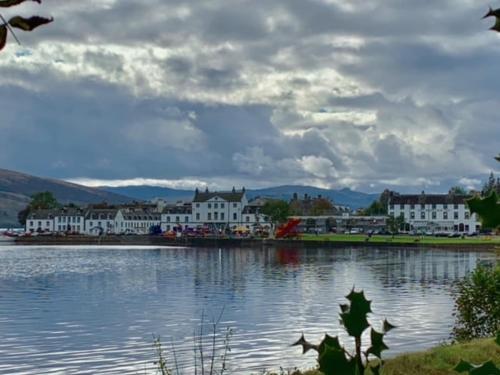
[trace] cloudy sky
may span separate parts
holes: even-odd
[[[23,46],[16,45],[12,37],[0,56],[0,167],[40,175],[96,184],[111,180],[113,184],[140,183],[184,187],[207,184],[218,189],[236,186],[258,187],[282,184],[305,184],[333,188],[346,187],[375,192],[387,187],[402,191],[445,191],[454,184],[477,188],[491,170],[499,172],[499,164],[492,159],[500,150],[500,35],[487,30],[495,20],[480,20],[490,3],[473,0],[404,1],[396,0],[228,0],[92,0],[76,1],[44,0],[42,5],[29,2],[15,9],[3,10],[3,16],[40,14],[55,16],[55,22],[30,33],[17,32]]]

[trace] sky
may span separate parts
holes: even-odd
[[[445,192],[453,185],[479,189],[490,171],[500,173],[500,165],[492,158],[500,152],[500,34],[488,30],[494,19],[481,20],[491,3],[474,0],[403,1],[397,0],[229,0],[94,0],[74,1],[44,0],[41,6],[33,1],[1,12],[6,17],[16,14],[54,16],[55,22],[29,33],[18,31],[21,47],[11,37],[0,57],[0,167],[92,185],[140,185],[145,184],[182,188],[209,187],[221,189],[242,185],[251,188],[290,184],[379,192],[386,188],[404,192]]]

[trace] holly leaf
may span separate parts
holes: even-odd
[[[0,7],[7,8],[5,7],[10,7],[21,4],[22,3],[26,1],[31,1],[29,0],[1,0],[0,3]],[[41,0],[30,0],[40,4],[41,4]]]
[[[338,336],[333,337],[327,334],[325,334],[325,336],[321,343],[319,345],[318,349],[319,353],[321,353],[325,350],[326,346],[330,347],[331,348],[339,350],[343,350],[342,346],[341,346],[339,341]]]
[[[47,18],[35,16],[29,18],[25,18],[20,16],[14,16],[9,21],[10,26],[26,31],[31,31],[40,26],[46,24],[53,22],[53,18]]]
[[[354,288],[346,298],[351,302],[350,309],[351,310],[355,310],[362,314],[372,313],[371,306],[371,301],[368,301],[365,296],[364,291],[358,292],[354,292]]]
[[[467,372],[474,368],[474,366],[468,362],[463,360],[462,360],[454,367],[453,371],[461,373],[462,372]]]
[[[325,375],[355,375],[356,371],[355,361],[346,358],[343,348],[342,350],[325,345],[325,347],[323,351],[320,355],[318,360],[319,364],[319,370]]]
[[[495,157],[495,161],[496,159],[499,163],[500,161],[500,154],[499,154]]]
[[[6,25],[4,24],[5,25],[0,25],[0,51],[5,47],[7,39],[7,33],[8,33]]]
[[[386,333],[395,328],[397,328],[397,327],[388,322],[386,318],[383,322],[383,329],[384,333]]]
[[[341,320],[349,335],[356,337],[360,337],[364,331],[364,330],[368,328],[369,324],[367,320],[367,315],[371,310],[371,302],[366,299],[363,291],[355,293],[354,288],[346,298],[351,302],[348,309],[342,308],[343,313],[340,314]]]
[[[379,363],[375,366],[370,367],[370,369],[373,375],[380,375],[381,365],[381,363]]]
[[[496,344],[500,346],[500,331],[497,332],[496,341],[495,339]]]
[[[498,203],[498,197],[496,193],[492,192],[489,197],[482,199],[479,197],[475,197],[466,201],[471,212],[476,213],[480,216],[482,223],[483,227],[493,229],[500,226],[500,206]]]
[[[371,347],[367,350],[367,354],[372,354],[377,357],[381,359],[381,352],[387,349],[388,349],[387,345],[383,342],[384,334],[376,331],[372,328],[370,333],[371,339]]]
[[[475,367],[471,370],[469,371],[470,375],[500,375],[500,369],[496,367],[496,366],[493,361],[489,360],[491,361],[486,362],[479,366]]]
[[[303,352],[303,354],[307,353],[309,350],[313,349],[317,351],[318,351],[318,347],[315,345],[309,342],[305,339],[304,334],[302,334],[300,338],[294,343],[290,346],[302,346]]]

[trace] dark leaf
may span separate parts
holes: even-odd
[[[379,358],[381,358],[381,352],[384,350],[389,349],[383,341],[384,335],[385,334],[375,331],[372,327],[370,337],[371,335],[371,346],[367,351],[368,354],[372,354]]]
[[[500,162],[500,154],[496,156],[495,159],[496,160]]]
[[[41,0],[0,0],[0,7],[11,7],[22,3],[26,1],[34,1],[40,4],[41,2]]]
[[[500,369],[497,368],[493,361],[492,362],[491,360],[479,366],[472,369],[469,373],[472,375],[500,375]]]
[[[480,216],[482,221],[483,227],[493,229],[500,226],[500,204],[498,204],[498,197],[496,193],[492,192],[489,197],[482,199],[479,197],[475,197],[467,201],[469,207],[471,212],[476,213]]]
[[[25,31],[31,31],[39,26],[53,22],[53,18],[47,18],[36,16],[30,18],[26,18],[19,16],[15,16],[9,20],[9,24],[13,27],[21,29]]]
[[[324,350],[326,346],[330,347],[331,348],[339,350],[343,350],[342,346],[340,344],[338,337],[333,337],[327,334],[325,334],[325,336],[318,348],[319,353],[321,354]]]
[[[379,363],[379,364],[370,368],[371,371],[373,375],[380,375],[381,365],[381,363]]]
[[[498,331],[496,337],[496,341],[495,339],[496,344],[500,346],[500,331]]]
[[[393,325],[388,322],[386,318],[383,323],[383,329],[384,333],[386,333],[395,328],[397,327]]]
[[[366,314],[372,312],[371,309],[371,301],[369,301],[365,298],[364,293],[363,291],[359,292],[354,292],[354,288],[346,298],[351,302],[351,306],[350,309],[358,311],[361,314]]]
[[[319,370],[325,375],[356,375],[356,367],[354,361],[347,359],[343,350],[339,350],[335,348],[325,345],[325,349],[320,355],[318,360],[319,364]]]
[[[0,51],[5,47],[7,39],[7,29],[6,25],[0,25]]]
[[[309,350],[313,349],[317,351],[318,351],[318,347],[317,346],[306,341],[304,335],[302,334],[300,338],[296,342],[291,345],[294,346],[302,346],[303,352],[303,354],[307,353]]]
[[[462,372],[466,372],[474,368],[469,362],[462,360],[454,367],[454,369],[453,370],[460,373]]]

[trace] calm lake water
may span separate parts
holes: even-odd
[[[334,335],[341,332],[338,321],[339,303],[346,303],[344,297],[354,285],[373,300],[371,321],[377,324],[386,317],[400,328],[390,332],[386,341],[391,349],[386,355],[432,347],[448,338],[452,324],[453,300],[450,293],[452,284],[474,268],[477,262],[490,260],[495,254],[478,252],[408,249],[230,249],[126,247],[18,247],[0,245],[0,374],[154,374],[153,334],[161,336],[165,349],[175,346],[178,365],[187,374],[193,373],[193,335],[199,329],[202,314],[208,322],[223,311],[217,345],[222,346],[225,329],[232,329],[228,367],[235,373],[247,374],[278,368],[307,368],[315,365],[315,354],[302,355],[299,348],[289,346],[303,333],[315,342],[326,332]],[[205,324],[205,332],[212,328]]]

